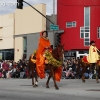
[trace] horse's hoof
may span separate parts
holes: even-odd
[[[35,84],[34,86],[33,84],[33,87],[37,87],[39,86]]]
[[[46,86],[46,88],[51,88],[48,86]]]
[[[99,81],[96,82],[99,83]]]
[[[84,82],[85,84],[85,80],[81,80]]]
[[[39,85],[35,84],[36,87],[39,87],[37,86]]]
[[[54,88],[57,90],[59,90],[59,88],[57,87]]]
[[[36,87],[34,84],[33,87]]]

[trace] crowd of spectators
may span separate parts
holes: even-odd
[[[3,79],[10,78],[27,78],[28,74],[28,61],[25,61],[20,59],[18,62],[10,61],[11,60],[6,60],[2,61],[1,59],[0,64],[0,78],[5,78]]]
[[[8,60],[2,61],[1,59],[0,64],[0,78],[5,78],[3,79],[10,78],[28,78],[28,61],[24,60],[21,60],[21,59],[17,62],[16,62]],[[81,70],[83,69],[80,69],[79,73],[78,70],[78,66],[79,68],[78,64],[78,60],[74,59],[76,58],[72,58],[70,59],[64,60],[62,74],[62,78],[65,79],[80,79],[82,77],[82,73]],[[94,71],[94,73],[91,72],[89,68],[88,67],[85,73],[84,72],[85,78],[90,79],[88,78],[93,79],[96,77],[96,71]]]
[[[82,76],[82,69],[80,66],[80,69],[78,69],[79,65],[78,64],[78,60],[74,59],[76,58],[72,58],[70,59],[64,60],[62,74],[62,78],[69,79],[80,79]],[[96,70],[90,70],[89,67],[85,70],[87,71],[84,73],[85,78],[88,79],[95,79],[96,77]]]

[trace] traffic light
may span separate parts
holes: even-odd
[[[55,33],[55,38],[54,36],[55,40],[54,41],[55,47],[59,44],[61,43],[61,34],[59,33]]]
[[[23,9],[23,0],[17,0],[17,8],[19,9]]]
[[[57,34],[57,44],[60,44],[61,42],[61,34]]]

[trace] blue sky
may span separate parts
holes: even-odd
[[[17,0],[0,0],[0,15],[5,14],[6,14],[14,12],[14,11],[16,8],[16,4]],[[32,5],[38,4],[41,3],[45,3],[46,5],[46,14],[49,15],[53,13],[53,0],[24,0],[27,2],[31,4]],[[55,5],[55,14],[56,12],[56,3]],[[28,6],[25,4],[24,2],[24,6]],[[57,0],[54,1],[56,2]]]

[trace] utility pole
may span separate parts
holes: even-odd
[[[53,22],[55,25],[55,0],[53,0]],[[55,47],[55,40],[54,42],[55,38],[55,31],[53,29],[53,44]]]
[[[53,21],[55,25],[55,0],[53,0]]]

